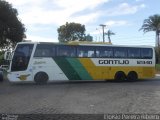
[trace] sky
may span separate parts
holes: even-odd
[[[58,35],[57,28],[63,25],[67,22],[72,22],[79,23],[85,26],[86,30],[86,34],[93,36],[93,41],[98,42],[103,42],[102,32],[102,27],[98,25],[102,24],[106,25],[104,30],[106,33],[109,29],[116,34],[111,36],[112,44],[119,45],[148,45],[155,46],[155,32],[149,32],[144,34],[143,31],[139,31],[143,23],[144,19],[146,19],[150,16],[156,14],[160,14],[160,0],[5,0],[8,2],[15,8],[17,9],[19,14],[18,17],[21,22],[25,25],[26,31],[27,40],[38,41],[43,42],[41,41],[48,42],[58,42]],[[108,43],[108,39],[106,35],[105,40]]]

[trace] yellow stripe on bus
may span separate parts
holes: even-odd
[[[90,75],[91,75],[94,80],[100,80],[108,78],[109,79],[111,79],[107,77],[109,77],[109,68],[111,67],[101,66],[95,66],[91,59],[89,58],[79,58],[79,60],[86,69]]]
[[[143,78],[154,77],[155,73],[154,67],[147,67],[139,66],[141,67],[135,66],[127,66],[129,67],[123,66],[125,67],[121,66],[112,66],[114,67],[107,66],[109,67],[105,66],[95,66],[91,59],[89,58],[79,58],[79,60],[81,63],[85,68],[94,80],[114,79],[115,73],[118,71],[123,71],[126,75],[131,71],[136,71],[137,75],[138,73],[138,78],[142,79]]]

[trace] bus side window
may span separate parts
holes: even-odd
[[[57,46],[57,56],[60,57],[75,57],[76,55],[76,50],[74,46],[66,45],[59,45],[61,46]]]
[[[45,57],[49,57],[50,55],[50,54],[49,50],[46,49],[42,51],[42,56]]]
[[[68,57],[69,55],[67,51],[63,50],[61,53],[61,56]]]
[[[35,51],[34,56],[35,57],[54,57],[55,55],[55,46],[51,44],[38,44]]]
[[[46,49],[38,49],[35,51],[35,55],[33,56],[38,57],[49,57],[50,55],[50,51]]]
[[[144,59],[152,59],[153,52],[151,48],[142,48],[141,51],[141,57]]]
[[[100,57],[100,51],[96,50],[96,57]]]
[[[88,50],[86,53],[86,57],[95,57],[95,54],[93,50]]]
[[[96,50],[96,57],[107,58],[113,57],[113,52],[112,47],[107,47],[109,46],[105,47],[98,47]]]
[[[85,51],[83,54],[83,57],[88,57],[88,52]]]
[[[77,53],[78,55],[76,56],[81,57],[86,57],[84,58],[89,57],[95,57],[95,54],[94,47],[88,46],[79,46],[77,49]]]
[[[82,51],[78,51],[77,54],[78,57],[82,57],[83,55],[82,56]]]
[[[117,58],[127,58],[127,50],[128,49],[124,48],[118,47],[120,48],[114,48],[114,57]]]
[[[128,48],[128,58],[136,58],[134,59],[140,58],[140,49],[138,48]]]

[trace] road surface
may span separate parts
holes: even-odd
[[[0,113],[26,114],[34,114],[38,113],[49,114],[69,113],[82,114],[101,114],[108,113],[112,114],[117,113],[147,113],[153,114],[160,113],[160,80],[158,76],[157,78],[148,80],[144,80],[133,82],[111,82],[107,81],[107,82],[103,81],[91,82],[57,82],[51,83],[44,85],[38,85],[29,83],[27,84],[12,84],[6,81],[0,83]]]

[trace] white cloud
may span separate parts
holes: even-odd
[[[84,15],[83,15],[76,17],[70,17],[68,21],[71,22],[75,21],[79,23],[84,24],[95,22],[100,15],[100,13],[98,12],[94,13],[92,13]]]
[[[134,14],[140,10],[141,9],[146,7],[145,4],[135,5],[134,6],[130,5],[127,3],[121,3],[121,4],[114,8],[107,10],[106,13],[108,16],[116,16],[121,15]]]
[[[80,22],[79,21],[84,24],[86,24],[90,21],[92,21],[97,18],[99,13],[98,12],[94,13],[91,12],[85,15],[76,15],[76,17],[72,16],[72,15],[82,11],[86,9],[92,9],[102,4],[107,2],[111,0],[107,0],[66,0],[51,0],[46,3],[48,1],[46,0],[8,0],[9,2],[18,7],[18,10],[20,14],[19,17],[25,25],[26,24],[50,24],[59,25],[63,24],[68,21],[76,22]],[[48,8],[48,5],[54,6],[49,8]]]
[[[30,4],[31,5],[41,5],[39,4],[43,5],[41,4],[45,3],[46,0],[6,0],[10,3],[11,3],[15,6],[21,6]],[[28,8],[30,7],[29,5]]]
[[[96,11],[96,13],[93,9],[95,8],[100,6],[99,5],[109,2],[110,0],[63,0],[48,0],[50,1],[44,0],[8,0],[8,2],[12,4],[18,11],[19,13],[19,17],[21,20],[24,25],[25,23],[26,28],[27,28],[27,39],[30,39],[34,41],[57,41],[57,35],[54,35],[56,32],[52,29],[56,29],[57,28],[50,29],[46,27],[44,28],[44,26],[48,26],[50,25],[55,26],[59,27],[58,26],[66,23],[67,22],[78,22],[82,24],[89,24],[93,22],[97,22],[95,21],[100,17],[101,13],[100,11]],[[39,32],[41,32],[44,30],[44,34],[47,34],[47,31],[53,31],[53,35],[56,38],[49,38],[43,37],[43,35],[38,36]],[[90,12],[83,14],[77,14],[87,9]],[[40,25],[43,27],[38,27],[38,25]],[[29,35],[28,33],[29,30]],[[31,34],[32,32],[32,36]]]
[[[96,12],[97,13],[91,13],[84,15],[82,15],[74,17],[75,16],[71,17],[68,13],[67,15],[67,11],[45,11],[38,9],[40,10],[34,10],[33,12],[29,12],[24,14],[22,14],[18,17],[22,18],[22,22],[24,22],[26,24],[53,24],[59,26],[57,25],[61,25],[67,22],[79,22],[83,24],[86,24],[90,22],[95,21],[98,17],[100,13]]]
[[[58,24],[65,20],[65,18],[66,20],[68,16],[64,13],[62,12],[64,11],[45,11],[42,9],[38,9],[38,8],[36,9],[31,9],[34,11],[30,11],[26,13],[20,15],[20,18],[22,18],[22,21],[26,24]]]
[[[34,26],[30,25],[32,26],[26,26],[29,27],[32,32],[37,32],[50,31],[52,29],[53,32],[53,28],[49,26],[40,26],[36,25],[38,26]]]
[[[57,0],[53,2],[60,7],[64,8],[65,9],[72,9],[76,11],[80,11],[86,9],[92,9],[100,5],[101,4],[105,3],[106,2],[111,1],[109,0]]]
[[[96,12],[91,12],[87,14],[81,15],[79,15],[75,13],[88,9],[92,10],[94,8],[100,5],[108,2],[112,0],[109,0],[63,0],[51,0],[47,2],[49,3],[45,2],[48,0],[8,0],[9,2],[18,7],[18,10],[20,14],[19,17],[25,25],[26,24],[32,25],[37,24],[51,24],[56,25],[58,26],[63,24],[66,22],[79,22],[83,24],[87,24],[95,21],[102,15],[100,11]],[[113,16],[129,14],[133,14],[137,12],[140,9],[144,8],[145,6],[144,4],[136,5],[133,6],[128,4],[129,3],[123,3],[119,5],[118,6],[108,10],[107,9],[105,15],[109,16]],[[48,6],[49,5],[53,6],[54,7],[47,8]],[[72,16],[73,14],[76,14],[76,15],[77,16]],[[103,11],[102,11],[103,13],[105,12]]]
[[[110,27],[112,27],[115,26],[113,27],[117,26],[121,26],[128,25],[128,22],[124,20],[117,21],[111,20],[107,21],[106,20],[105,25],[106,25]]]

